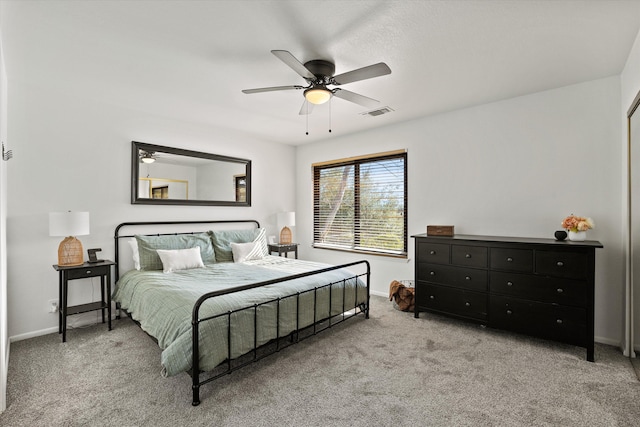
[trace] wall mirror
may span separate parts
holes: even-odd
[[[150,144],[132,141],[132,165],[131,196],[132,204],[204,205],[209,206],[251,206],[251,161],[244,159]]]

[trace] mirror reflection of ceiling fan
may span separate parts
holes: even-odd
[[[329,61],[317,59],[302,63],[289,52],[284,50],[271,50],[272,53],[306,80],[307,86],[295,85],[259,88],[241,90],[245,94],[296,89],[303,90],[305,100],[299,114],[303,115],[311,113],[314,105],[325,103],[333,96],[367,107],[375,107],[380,101],[340,88],[331,88],[327,86],[336,86],[390,74],[390,68],[383,62],[361,68],[334,76],[335,64]]]
[[[140,150],[139,153],[140,162],[143,163],[149,164],[155,162],[157,158],[156,153],[152,151],[148,151]]]

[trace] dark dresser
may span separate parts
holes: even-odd
[[[437,313],[478,322],[493,328],[508,330],[583,347],[587,349],[587,360],[594,361],[594,285],[595,249],[604,247],[597,241],[559,241],[552,239],[465,235],[456,235],[452,237],[434,237],[421,234],[412,236],[415,240],[415,318],[422,311]]]

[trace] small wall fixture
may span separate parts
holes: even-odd
[[[3,142],[2,145],[2,160],[6,161],[10,160],[13,156],[12,150],[5,151],[5,147]]]
[[[74,236],[83,235],[88,235],[90,231],[89,220],[89,212],[67,212],[53,212],[49,213],[49,236],[67,236],[60,244],[58,250],[58,266],[70,266],[81,265],[84,263],[82,243]]]
[[[320,86],[315,86],[311,88],[304,91],[304,95],[306,100],[311,103],[317,105],[326,103],[332,96],[332,92],[324,87]]]

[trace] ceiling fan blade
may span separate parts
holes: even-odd
[[[379,101],[344,89],[336,88],[333,93],[336,97],[367,107],[376,107],[379,103]]]
[[[243,93],[248,94],[258,93],[263,92],[278,91],[285,90],[300,89],[304,89],[304,87],[302,86],[296,85],[293,85],[289,86],[267,87],[263,88],[249,89],[242,90]]]
[[[299,115],[306,115],[311,114],[313,110],[314,104],[313,104],[309,102],[305,99],[300,110]]]
[[[298,60],[289,52],[284,50],[272,50],[271,52],[277,57],[301,76],[306,79],[312,79],[312,80],[316,78],[312,72],[310,71]]]
[[[376,64],[365,67],[341,74],[333,77],[333,81],[337,84],[340,85],[362,80],[368,79],[384,75],[390,74],[391,72],[390,68],[386,64],[381,62]]]

